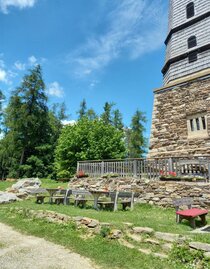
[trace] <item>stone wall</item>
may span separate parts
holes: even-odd
[[[198,77],[193,80],[187,81],[173,86],[169,88],[162,88],[155,91],[152,125],[150,141],[150,149],[148,157],[181,157],[185,156],[189,157],[197,155],[203,155],[210,154],[210,137],[209,139],[210,131],[210,77],[205,75],[205,77]],[[207,128],[205,136],[200,136],[190,137],[189,134],[187,124],[188,118],[193,115],[199,113],[206,114]]]
[[[105,190],[114,191],[118,190],[121,191],[133,191],[137,194],[136,197],[136,202],[152,204],[165,207],[173,207],[173,200],[178,198],[187,197],[192,197],[194,202],[194,206],[202,207],[206,208],[210,208],[210,183],[199,182],[177,182],[169,181],[171,182],[163,181],[150,181],[142,179],[136,178],[85,178],[79,179],[75,178],[70,181],[67,188],[74,189],[82,189]]]
[[[195,207],[208,208],[210,209],[210,183],[176,182],[167,182],[157,181],[155,182],[150,182],[146,183],[142,182],[138,184],[138,191],[140,194],[138,200],[141,203],[147,203],[165,207],[169,207],[173,206],[173,200],[184,197],[190,197],[193,199]]]

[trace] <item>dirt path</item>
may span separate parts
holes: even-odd
[[[4,224],[0,223],[0,268],[3,269],[44,269],[96,269],[96,266],[92,265],[90,260],[84,258],[79,255],[68,250],[61,246],[33,236],[27,236],[15,231],[10,227]]]

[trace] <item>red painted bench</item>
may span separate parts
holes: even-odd
[[[189,220],[191,227],[195,229],[196,228],[195,219],[195,218],[200,216],[202,225],[205,225],[206,223],[206,218],[205,218],[208,213],[208,210],[200,209],[196,208],[192,208],[192,206],[193,200],[190,198],[182,198],[174,201],[173,202],[176,207],[176,220],[179,224],[183,219],[185,219]],[[179,210],[180,205],[181,206],[186,206],[189,208],[185,210]]]

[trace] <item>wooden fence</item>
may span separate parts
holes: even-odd
[[[167,175],[186,176],[201,176],[209,180],[210,178],[210,157],[206,157],[204,158],[199,158],[189,159],[179,158],[157,159],[137,159],[115,160],[89,161],[81,161],[77,163],[77,172],[82,171],[90,176],[94,177],[101,176],[107,174],[115,174],[121,177],[130,177],[147,178],[153,180],[157,180],[161,176]]]

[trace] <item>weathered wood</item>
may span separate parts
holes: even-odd
[[[206,178],[206,179],[210,179],[210,159],[195,159],[171,158],[169,159],[156,159],[152,160],[144,159],[115,160],[108,161],[106,160],[100,161],[96,161],[78,162],[77,167],[77,171],[83,171],[87,174],[91,176],[97,177],[106,174],[110,174],[114,173],[119,175],[121,177],[126,177],[130,176],[142,178],[146,177],[152,180],[159,179],[159,175],[168,175],[172,172],[175,172],[177,176],[187,175],[192,176],[202,176]]]

